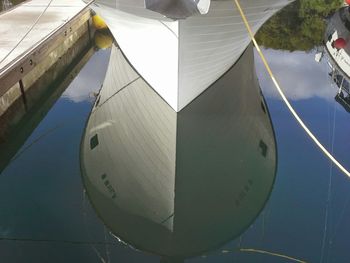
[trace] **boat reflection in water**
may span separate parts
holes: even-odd
[[[349,41],[350,33],[350,6],[345,6],[340,9],[331,16],[327,21],[327,27],[324,39],[325,44],[323,50],[316,54],[316,61],[320,62],[325,52],[326,52],[330,68],[330,72],[329,74],[338,89],[335,99],[347,112],[350,112],[350,45]]]
[[[270,118],[260,91],[254,67],[253,49],[250,44],[236,64],[204,93],[177,114],[131,67],[117,46],[113,45],[105,81],[90,115],[82,142],[81,151],[81,164],[83,181],[90,200],[97,213],[112,232],[122,240],[138,249],[161,255],[164,261],[181,261],[185,258],[195,256],[218,247],[241,234],[256,218],[266,203],[274,183],[276,168],[276,145]]]

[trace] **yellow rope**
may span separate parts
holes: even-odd
[[[295,262],[302,263],[308,263],[305,261],[301,260],[288,256],[281,254],[270,252],[263,250],[254,249],[248,248],[242,248],[238,250],[241,252],[246,252],[257,253],[269,255],[278,257],[290,260]]]
[[[300,125],[314,142],[327,157],[347,176],[350,177],[350,172],[341,164],[335,159],[331,153],[327,150],[310,130],[302,120],[293,108],[288,100],[284,94],[271,69],[257,42],[252,31],[250,26],[238,0],[234,0],[250,36],[251,39],[255,45],[256,49],[260,56],[276,88],[283,100],[286,105],[294,117]]]

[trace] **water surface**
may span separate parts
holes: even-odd
[[[104,81],[111,53],[110,49],[97,51],[79,74],[40,122],[24,143],[13,150],[15,154],[7,158],[6,165],[1,166],[0,189],[0,250],[4,262],[160,262],[161,256],[133,248],[116,237],[115,228],[106,222],[103,214],[92,198],[91,189],[84,184],[80,165],[82,161],[81,144],[89,131],[86,127],[94,118],[94,114],[90,114],[95,102],[95,96]],[[237,93],[238,103],[228,92],[215,95],[223,105],[230,105],[228,98],[232,97],[232,105],[242,110],[242,115],[233,115],[239,110],[225,111],[229,120],[237,116],[233,124],[255,119],[257,123],[265,118],[258,127],[273,125],[274,132],[267,132],[275,141],[259,143],[263,132],[252,133],[251,141],[258,140],[253,151],[245,137],[254,129],[246,129],[244,125],[238,125],[231,134],[221,133],[222,138],[239,139],[242,143],[239,148],[242,154],[233,155],[232,162],[252,160],[247,165],[237,166],[254,169],[258,163],[254,151],[264,154],[265,148],[275,149],[277,159],[268,162],[273,168],[269,174],[273,180],[270,192],[256,217],[247,221],[245,228],[232,238],[185,261],[202,262],[294,262],[289,257],[307,262],[346,262],[350,255],[348,249],[350,230],[347,220],[350,215],[350,181],[320,151],[296,122],[277,93],[259,57],[255,51],[255,69],[259,82],[249,86],[252,91],[247,97]],[[275,36],[273,22],[281,20],[281,14],[263,29],[259,39],[264,46],[263,51],[289,100],[305,122],[321,141],[344,166],[350,168],[348,132],[350,128],[350,114],[335,99],[338,89],[330,74],[329,58],[325,56],[321,62],[317,63],[314,56],[322,49],[326,24],[319,24],[318,32],[308,21],[323,21],[323,17],[331,14],[315,14],[304,0],[282,11],[282,18],[298,22],[287,29],[294,33]],[[194,118],[208,102],[204,99],[181,115],[182,126],[184,155],[193,153],[207,144],[190,136],[205,121]],[[199,187],[186,176],[187,181],[183,188],[191,201],[191,190],[203,199],[192,209],[188,206],[182,216],[186,219],[186,214],[198,213],[198,220],[183,223],[193,226],[194,231],[200,229],[201,216],[213,217],[224,212],[211,203],[210,192],[193,191]],[[218,198],[223,205],[239,206],[250,189],[235,203],[224,194],[226,190],[230,192],[234,183],[221,174],[213,175],[212,189],[221,186],[223,199]],[[140,229],[135,225],[128,233],[141,234],[143,241],[156,242],[157,234]],[[231,218],[221,224],[222,229],[211,229],[213,239],[223,229],[231,232],[240,222]],[[267,113],[262,114],[259,91],[259,85],[264,96]],[[107,112],[115,122],[122,122],[123,116]],[[223,125],[219,115],[214,115],[211,121],[217,125]],[[186,164],[181,169],[201,169],[194,161],[193,166]],[[111,153],[106,153],[106,159],[101,158],[101,165],[106,167]],[[222,145],[222,151],[230,155],[233,148]],[[247,82],[255,72],[243,72]],[[165,198],[147,204],[149,210]],[[261,169],[256,169],[255,175],[264,175]],[[264,39],[269,36],[276,41],[270,43]],[[259,117],[251,109],[259,108]],[[308,12],[314,13],[311,17],[301,15]],[[231,172],[238,178],[240,173],[236,170]],[[122,173],[115,173],[119,178],[123,179]],[[114,132],[111,141],[118,137]],[[220,156],[219,161],[225,162],[225,158]],[[196,179],[199,185],[206,182]],[[199,207],[208,208],[204,213]],[[207,161],[213,160],[216,156],[211,156]],[[222,113],[219,105],[216,112]],[[109,188],[112,199],[114,192]],[[252,208],[251,204],[246,206],[248,210]],[[209,134],[213,131],[203,129]],[[220,145],[219,139],[214,145]],[[215,197],[221,194],[215,192]]]

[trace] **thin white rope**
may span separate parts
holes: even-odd
[[[350,177],[350,172],[328,151],[311,131],[306,125],[291,105],[281,88],[274,75],[269,65],[258,44],[255,38],[250,26],[238,0],[234,0],[237,7],[240,13],[246,27],[251,39],[253,42],[263,62],[265,67],[269,74],[278,92],[291,113],[299,124],[304,130],[311,139],[318,147],[347,177]]]
[[[277,257],[300,263],[307,263],[306,261],[298,259],[293,257],[278,253],[272,252],[271,252],[264,250],[249,248],[242,248],[238,250],[241,252],[243,252],[254,253],[270,255],[270,256]]]
[[[83,205],[83,219],[84,227],[86,231],[89,238],[93,240],[92,237],[92,236],[87,225],[87,202],[86,193],[84,189],[83,194],[83,201],[82,199]],[[95,253],[96,255],[102,263],[107,263],[95,246],[94,244],[90,244],[90,246]]]
[[[332,181],[333,173],[333,164],[331,161],[330,163],[329,177],[328,190],[326,203],[325,216],[325,220],[323,234],[321,249],[321,252],[320,263],[322,263],[324,259],[325,249],[325,248],[327,237],[329,217],[329,212],[331,204]],[[333,127],[331,141],[331,152],[333,155],[335,138],[336,116],[336,108],[334,104],[333,121]]]
[[[50,6],[53,0],[50,0],[46,7],[45,8],[37,18],[29,29],[17,43],[7,54],[6,56],[1,59],[0,64],[8,58],[12,53],[23,41],[33,29],[37,24],[41,18],[46,12],[47,10]]]

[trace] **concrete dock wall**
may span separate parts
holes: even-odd
[[[12,126],[16,125],[31,108],[32,108],[48,89],[52,88],[50,84],[63,77],[69,73],[68,69],[75,63],[78,58],[82,56],[91,45],[91,14],[89,9],[84,10],[70,21],[56,31],[48,38],[34,49],[28,54],[0,74],[0,138],[6,137],[6,133],[10,131]]]

